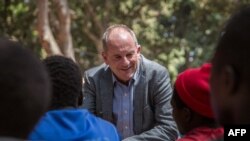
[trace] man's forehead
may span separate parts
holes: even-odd
[[[120,28],[115,28],[117,29],[113,29],[110,33],[109,38],[111,39],[116,38],[120,38],[125,39],[131,36],[129,32],[124,29]]]

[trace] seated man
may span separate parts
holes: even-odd
[[[208,141],[216,139],[222,137],[224,132],[223,128],[218,126],[214,117],[212,109],[210,102],[210,91],[209,80],[210,76],[211,64],[207,63],[202,66],[203,67],[197,68],[188,69],[178,75],[175,83],[174,92],[171,102],[173,109],[173,116],[177,124],[177,126],[181,134],[184,135],[177,141]]]
[[[49,105],[50,97],[50,83],[48,75],[46,70],[41,61],[37,58],[30,52],[21,47],[18,43],[4,39],[0,39],[0,92],[1,90],[0,99],[0,140],[25,140],[28,136],[38,121],[41,117],[47,110]]]
[[[102,55],[106,64],[104,64],[86,71],[84,76],[85,80],[84,87],[84,97],[83,106],[96,115],[115,124],[122,138],[122,139],[130,141],[166,141],[175,140],[177,136],[176,124],[175,123],[172,116],[172,108],[170,104],[170,100],[172,95],[172,91],[169,74],[165,67],[147,59],[140,54],[140,50],[141,48],[137,41],[135,34],[131,29],[124,25],[113,25],[108,28],[103,35],[103,50]]]
[[[80,69],[71,59],[60,56],[52,56],[47,58],[43,62],[46,66],[50,76],[52,83],[52,99],[50,109],[41,120],[33,132],[30,137],[31,140],[59,140],[57,141],[66,140],[72,141],[76,140],[103,141],[118,141],[119,139],[118,134],[114,126],[110,123],[94,116],[84,109],[76,109],[81,104],[82,100],[82,78]]]

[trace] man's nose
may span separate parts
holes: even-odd
[[[123,65],[129,65],[129,61],[130,62],[128,58],[127,57],[123,57],[122,62]]]

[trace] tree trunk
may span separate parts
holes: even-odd
[[[62,52],[65,56],[70,58],[74,60],[75,60],[74,51],[72,43],[72,36],[70,30],[71,25],[70,10],[68,6],[67,0],[53,0],[53,1],[55,4],[55,6],[59,22],[59,30],[57,34],[56,35],[59,47],[60,47]]]
[[[85,12],[87,17],[88,17],[93,20],[91,21],[93,24],[93,29],[95,29],[96,33],[92,32],[91,31],[88,27],[87,29],[87,21],[84,21],[85,25],[85,27],[83,27],[83,31],[85,34],[94,44],[98,53],[98,58],[97,63],[101,63],[102,62],[102,58],[101,53],[103,49],[102,48],[102,35],[105,29],[104,30],[104,25],[101,20],[101,19],[98,18],[96,11],[93,5],[92,5],[90,0],[85,0],[84,2],[86,10]]]
[[[40,41],[42,46],[45,50],[48,55],[56,55],[54,54],[62,55],[62,53],[59,48],[52,33],[49,25],[48,16],[48,9],[49,11],[48,4],[48,0],[38,0],[37,4],[38,10],[38,20],[37,27]]]

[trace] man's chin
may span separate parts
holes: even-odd
[[[133,77],[128,77],[122,80],[125,82],[129,82],[132,78]]]

